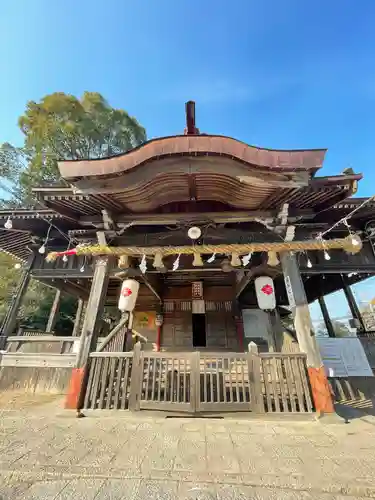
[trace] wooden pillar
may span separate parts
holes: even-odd
[[[238,300],[234,300],[233,305],[233,309],[235,326],[237,335],[238,347],[238,351],[243,353],[244,349],[244,329],[242,312],[240,304]]]
[[[283,334],[283,330],[280,318],[279,312],[275,309],[269,313],[269,317],[272,334],[272,339],[274,351],[281,353],[284,341]]]
[[[72,335],[73,336],[79,336],[82,324],[82,317],[84,309],[84,303],[83,299],[79,298],[78,301],[76,313],[73,330]]]
[[[332,321],[331,320],[327,306],[324,297],[325,296],[321,296],[317,298],[321,309],[325,325],[326,325],[327,330],[329,337],[335,337],[335,333]]]
[[[111,257],[98,257],[95,264],[95,268],[83,326],[80,338],[80,343],[77,358],[76,368],[73,369],[69,388],[66,401],[66,408],[73,409],[78,408],[81,391],[85,384],[86,374],[86,368],[88,363],[89,355],[96,346],[98,335],[98,329],[100,322],[106,296],[109,279],[109,273],[112,262]]]
[[[307,357],[307,368],[316,412],[320,414],[327,413],[333,413],[334,409],[329,385],[318,346],[312,328],[310,313],[303,284],[295,254],[289,252],[285,252],[280,255],[289,302],[292,309],[296,333],[301,352],[305,353]]]
[[[46,332],[51,332],[54,330],[58,316],[60,307],[61,295],[61,290],[56,290],[56,291],[53,303],[50,312],[46,328]]]
[[[366,329],[364,322],[356,301],[352,291],[348,282],[345,276],[341,274],[341,278],[343,286],[343,290],[344,292],[353,318],[358,320],[362,331],[365,331]]]
[[[276,319],[274,313],[274,311],[271,311],[267,313],[267,328],[268,340],[267,338],[268,346],[268,351],[271,352],[277,352],[276,339]]]
[[[12,301],[7,313],[5,321],[2,327],[0,342],[0,349],[4,349],[6,342],[6,338],[12,334],[16,325],[18,312],[25,294],[26,294],[28,286],[31,276],[31,271],[33,267],[35,260],[35,254],[32,254],[28,260],[26,269],[23,273],[19,284],[16,292],[12,299]]]

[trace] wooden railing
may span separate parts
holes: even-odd
[[[53,335],[53,332],[46,332],[42,330],[33,329],[29,329],[22,327],[21,327],[18,329],[17,336],[25,336],[29,337],[32,336],[36,336]]]
[[[114,353],[104,352],[97,352],[90,355],[90,368],[86,391],[84,399],[84,407],[91,409],[128,409],[129,405],[130,391],[130,381],[132,376],[133,352]]]
[[[260,413],[307,413],[313,411],[304,354],[297,354],[211,353],[192,352],[174,353],[142,352],[138,343],[133,352],[121,353],[96,352],[90,355],[87,387],[83,401],[83,408],[96,409],[160,410],[186,413],[249,411]]]
[[[6,351],[2,355],[0,361],[0,366],[29,367],[43,367],[54,368],[75,367],[76,355],[73,351],[73,343],[78,340],[74,337],[61,337],[49,335],[44,335],[40,336],[34,335],[28,336],[12,336],[7,338]]]
[[[312,402],[306,367],[306,358],[304,354],[293,354],[263,353],[259,355],[260,361],[261,383],[264,407],[266,412],[299,413],[312,412]]]

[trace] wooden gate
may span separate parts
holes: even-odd
[[[138,343],[133,352],[118,353],[112,352],[97,352],[91,354],[87,385],[83,407],[91,409],[105,409],[158,410],[192,414],[220,412],[295,413],[305,413],[313,410],[304,354],[256,353],[218,353],[184,352],[166,353],[142,351]]]
[[[234,411],[253,411],[255,402],[253,386],[254,378],[248,376],[252,370],[251,366],[252,358],[252,354],[226,353],[222,355],[216,353],[214,354],[198,353],[198,367],[197,378],[198,386],[196,408],[197,412]]]
[[[177,353],[179,354],[162,353],[140,352],[139,373],[137,383],[139,383],[139,395],[134,409],[165,410],[171,409],[178,411],[193,413],[196,408],[196,365],[197,353]]]
[[[132,379],[133,371],[133,352],[95,352],[90,354],[90,362],[88,379],[83,406],[88,409],[128,409],[130,397],[130,383]]]

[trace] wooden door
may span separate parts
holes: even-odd
[[[211,350],[226,348],[230,350],[236,350],[238,347],[238,342],[234,320],[231,312],[223,311],[210,311],[206,313],[206,324],[207,348]]]
[[[186,350],[191,350],[193,346],[192,341],[192,316],[190,311],[175,311],[171,312],[166,312],[164,316],[164,320],[162,332],[161,347],[164,350],[170,351],[177,350],[181,351]]]

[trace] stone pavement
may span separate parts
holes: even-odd
[[[192,419],[164,419],[115,412],[104,413],[102,418],[89,415],[85,418],[77,419],[72,414],[62,411],[56,403],[44,402],[39,406],[31,405],[18,409],[0,411],[0,500],[34,499],[79,500],[156,499],[223,500],[266,499],[347,500],[375,497],[375,417],[354,418],[348,425],[338,420],[334,423],[283,421]]]

